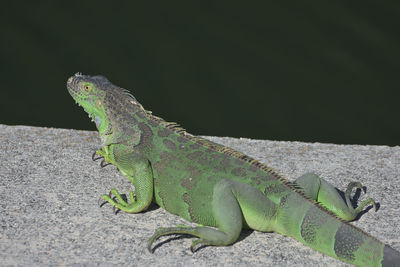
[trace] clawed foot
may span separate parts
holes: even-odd
[[[170,235],[175,234],[187,234],[192,235],[196,232],[196,228],[188,226],[185,226],[181,225],[181,226],[165,228],[159,227],[161,228],[156,229],[155,233],[148,239],[147,244],[147,248],[150,253],[153,253],[152,249],[152,245],[156,240],[162,236]],[[191,244],[190,249],[193,254],[194,254],[196,245],[202,243],[202,239],[195,239]]]
[[[205,244],[203,240],[199,238],[200,239],[196,239],[192,241],[190,248],[191,252],[194,253],[196,252],[196,246],[200,244],[200,245],[204,245]]]
[[[117,189],[114,189],[110,190],[109,194],[105,194],[101,196],[98,202],[99,202],[100,206],[104,203],[100,204],[101,200],[103,200],[109,202],[112,206],[113,204],[113,209],[114,213],[116,213],[120,210],[124,211],[129,212],[135,204],[135,198],[134,194],[132,190],[130,190],[130,203],[119,193]],[[114,194],[114,198],[112,197]]]
[[[108,162],[107,163],[106,156],[106,152],[103,151],[103,149],[99,149],[101,150],[96,150],[92,155],[92,160],[95,161],[100,160],[98,159],[103,159],[100,164],[100,165],[102,168],[106,166],[112,164]]]
[[[102,156],[95,157],[98,155],[98,151],[100,150],[96,150],[92,155],[92,160],[95,161],[99,159],[105,158]]]
[[[365,195],[366,191],[365,189],[360,182],[350,182],[347,187],[346,191],[345,192],[345,198],[347,203],[349,207],[351,206],[350,195],[354,187],[355,188],[359,188]],[[369,198],[365,200],[360,202],[355,210],[356,215],[357,214],[361,212],[367,205],[372,205],[374,209],[375,213],[377,209],[376,202],[371,198]]]

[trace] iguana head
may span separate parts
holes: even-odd
[[[89,116],[96,124],[100,136],[104,144],[115,142],[122,128],[127,128],[127,117],[131,117],[132,112],[137,108],[143,110],[141,106],[131,94],[126,90],[112,84],[108,79],[103,76],[96,76],[82,75],[81,73],[77,73],[68,79],[67,84],[68,91],[76,102],[81,106],[82,106]]]
[[[96,123],[96,127],[100,130],[105,117],[104,100],[106,92],[103,88],[105,83],[110,83],[105,77],[101,76],[88,76],[77,73],[68,79],[67,83],[67,87],[69,92],[78,105],[82,106],[92,120]]]

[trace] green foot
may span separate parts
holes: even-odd
[[[113,164],[113,161],[112,163],[109,156],[109,152],[107,147],[104,147],[100,149],[95,151],[92,155],[92,160],[95,161],[100,159],[104,159],[101,162],[100,166],[103,167],[104,167],[110,164]]]
[[[350,182],[348,185],[344,195],[345,197],[346,202],[349,207],[353,207],[352,206],[350,198],[350,195],[354,187],[355,188],[359,188],[363,193],[367,193],[366,192],[364,188],[360,182]],[[376,211],[376,203],[372,198],[368,198],[368,199],[363,201],[359,203],[356,209],[354,209],[354,212],[355,216],[359,214],[366,206],[371,205],[373,206],[375,213]]]
[[[148,239],[147,244],[147,248],[150,253],[153,253],[152,249],[152,245],[156,240],[162,236],[170,235],[175,234],[188,234],[194,236],[198,236],[198,228],[196,227],[184,226],[179,226],[175,227],[171,227],[165,228],[159,227],[161,228],[156,229],[155,233]],[[197,244],[202,243],[201,239],[197,239],[192,242],[192,243],[190,248],[192,252],[194,252],[194,248]]]
[[[136,208],[135,198],[132,190],[130,190],[130,202],[132,203],[128,203],[117,190],[118,189],[112,189],[109,194],[105,194],[100,197],[102,199],[110,203],[114,208],[130,213]],[[113,194],[117,200],[117,201],[112,198]]]

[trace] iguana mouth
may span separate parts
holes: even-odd
[[[89,112],[85,106],[80,103],[83,102],[87,100],[87,97],[84,97],[81,93],[79,87],[77,85],[81,78],[86,77],[81,72],[77,72],[67,80],[67,87],[68,91],[72,97],[75,101],[76,104],[84,109],[84,110],[88,115],[92,122],[94,122],[94,118],[95,114]]]
[[[68,91],[75,100],[76,100],[76,96],[79,96],[78,91],[78,87],[74,85],[76,85],[80,79],[79,78],[84,76],[79,72],[67,79],[67,87]]]

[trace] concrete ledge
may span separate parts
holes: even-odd
[[[230,247],[205,247],[192,254],[189,249],[191,238],[166,237],[159,241],[154,254],[147,253],[146,241],[157,227],[184,224],[188,222],[157,207],[140,214],[113,213],[111,205],[98,206],[98,197],[114,187],[127,194],[131,184],[112,166],[100,168],[99,163],[91,161],[91,154],[101,146],[96,132],[21,126],[0,125],[0,225],[0,257],[2,266],[97,265],[107,266],[114,265],[178,265],[228,265],[299,266],[347,266],[340,262],[306,247],[294,239],[276,234],[244,231],[239,241]],[[284,142],[230,138],[206,137],[215,142],[230,146],[256,158],[279,171],[285,177],[292,180],[306,172],[314,171],[343,191],[349,181],[357,180],[367,187],[367,195],[361,194],[360,200],[370,196],[381,204],[378,212],[369,211],[353,224],[400,251],[400,185],[399,181],[400,165],[400,147],[320,144],[316,143]]]

